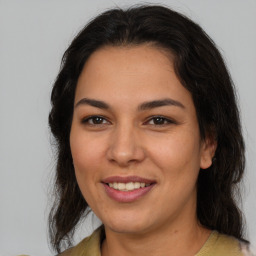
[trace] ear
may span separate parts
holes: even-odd
[[[208,136],[202,141],[201,146],[201,152],[200,167],[201,169],[205,169],[209,168],[212,164],[213,158],[214,157],[217,146],[217,142],[216,139],[211,136]]]

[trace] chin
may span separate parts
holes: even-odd
[[[127,219],[118,220],[118,219],[115,220],[110,222],[106,222],[104,225],[106,229],[107,228],[114,232],[119,233],[124,233],[129,234],[127,233],[134,234],[140,234],[146,232],[149,228],[149,223],[145,223],[136,218],[136,220],[132,219],[129,220]]]

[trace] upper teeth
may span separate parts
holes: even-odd
[[[113,182],[115,183],[109,183],[108,185],[112,188],[123,191],[130,191],[136,189],[142,188],[146,186],[149,186],[150,184],[143,183],[137,182],[121,183]]]

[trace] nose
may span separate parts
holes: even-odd
[[[126,167],[132,164],[133,163],[137,163],[142,162],[145,158],[145,151],[142,145],[142,141],[139,137],[139,135],[135,128],[125,126],[127,127],[118,127],[114,130],[110,139],[110,143],[108,148],[107,155],[108,160],[115,163],[119,165],[119,166]]]

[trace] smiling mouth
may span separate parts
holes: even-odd
[[[128,176],[124,177],[118,176],[112,176],[102,180],[102,184],[104,185],[106,194],[112,199],[120,203],[130,203],[140,199],[151,191],[152,188],[156,185],[156,181],[155,180],[151,180],[136,176]]]
[[[147,187],[151,185],[150,183],[138,182],[134,182],[122,183],[118,182],[115,182],[111,183],[107,183],[107,185],[111,188],[116,189],[114,190],[125,191],[131,191],[146,187]]]

